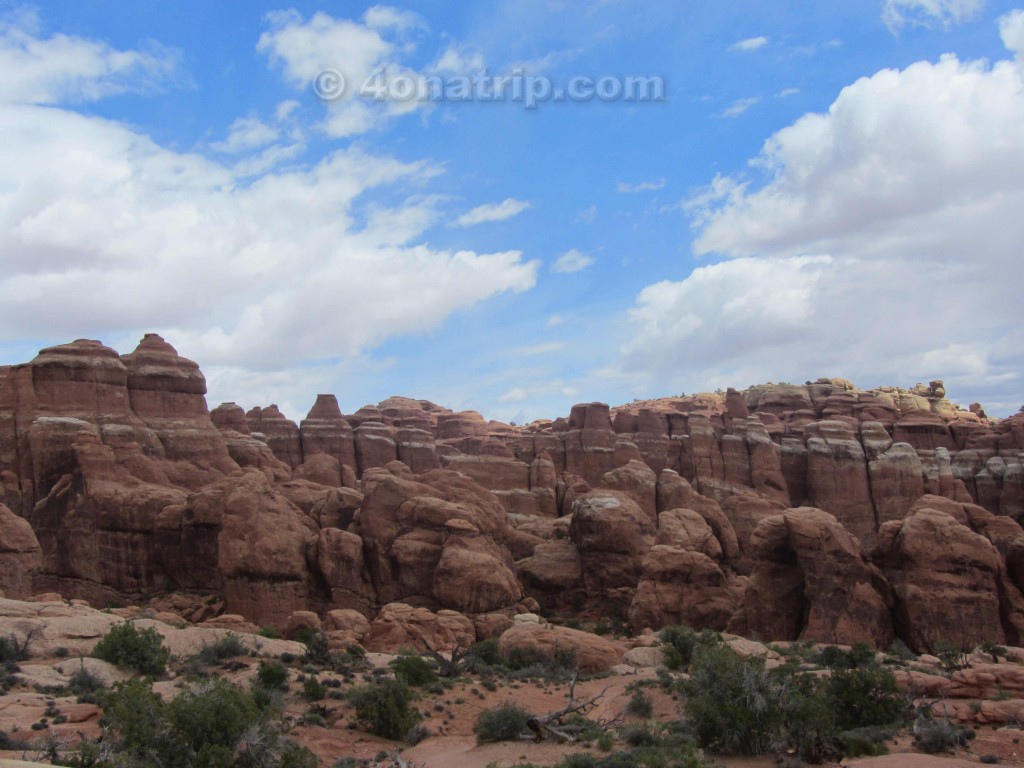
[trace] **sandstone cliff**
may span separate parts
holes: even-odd
[[[1024,413],[1001,421],[952,405],[940,383],[863,391],[840,379],[631,403],[614,409],[600,403],[577,404],[566,417],[515,427],[398,396],[345,416],[333,395],[322,395],[298,425],[272,404],[248,410],[228,402],[208,411],[201,370],[152,333],[126,356],[88,339],[42,350],[30,363],[0,368],[0,589],[17,596],[48,589],[101,604],[182,590],[224,597],[227,611],[283,628],[295,611],[355,611],[371,620],[394,603],[467,616],[480,633],[538,605],[626,616],[636,630],[679,621],[769,639],[886,643],[897,635],[921,651],[940,641],[1024,641],[1024,529]]]

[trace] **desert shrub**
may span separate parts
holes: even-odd
[[[327,691],[326,686],[322,683],[314,676],[310,676],[305,679],[303,683],[303,697],[309,701],[319,701],[325,698]]]
[[[902,662],[906,662],[916,658],[914,652],[909,648],[903,640],[896,638],[886,649],[887,654]]]
[[[906,718],[909,714],[909,706],[891,671],[876,666],[835,670],[823,685],[826,702],[832,713],[837,727],[841,730],[849,730],[863,727],[888,725]]]
[[[656,746],[659,742],[658,737],[650,730],[643,726],[634,726],[625,727],[620,733],[621,738],[629,745],[634,747],[649,746]]]
[[[268,690],[282,690],[286,688],[289,674],[286,666],[280,662],[261,660],[258,666],[256,677],[256,683],[258,686]]]
[[[384,679],[353,689],[350,693],[350,700],[354,705],[357,719],[376,735],[393,740],[403,740],[419,719],[419,715],[411,706],[411,694],[407,685],[399,679]]]
[[[106,688],[103,680],[86,668],[83,661],[80,665],[79,669],[70,675],[68,683],[68,687],[73,694],[79,697],[88,697]]]
[[[474,728],[478,744],[492,742],[518,740],[520,734],[526,730],[526,724],[532,715],[526,710],[513,702],[507,702],[497,707],[485,710],[478,716]]]
[[[496,666],[502,664],[502,658],[498,641],[494,639],[488,639],[473,643],[468,650],[465,657],[468,661],[474,665]]]
[[[755,658],[744,659],[726,646],[697,644],[691,662],[691,678],[683,684],[691,724],[700,746],[728,753],[745,754],[760,754],[773,750],[793,749],[806,759],[820,759],[820,752],[827,748],[833,731],[829,712],[822,696],[816,695],[814,678],[796,672],[795,668],[784,666],[774,670],[766,670],[763,659]]]
[[[947,718],[936,719],[932,718],[930,708],[925,707],[919,714],[914,726],[913,731],[916,744],[920,751],[930,754],[935,754],[952,750],[957,746],[964,746],[977,735],[971,729],[961,729],[955,726]]]
[[[839,733],[839,738],[843,745],[843,751],[848,758],[866,757],[877,756],[888,754],[887,740],[892,736],[886,731],[876,728],[860,728]]]
[[[980,650],[984,653],[989,654],[992,658],[994,663],[999,663],[999,657],[1001,656],[1005,658],[1007,655],[1007,647],[994,643],[991,641],[983,641],[980,645]]]
[[[316,760],[312,753],[281,737],[280,728],[268,719],[268,712],[260,709],[252,695],[223,680],[213,679],[182,692],[167,704],[142,681],[135,680],[120,684],[105,696],[103,723],[112,736],[105,743],[114,753],[109,763],[117,765],[157,765],[169,768],[315,768]],[[76,764],[83,768],[94,764],[79,759]]]
[[[30,659],[30,649],[33,633],[29,633],[24,637],[19,639],[12,633],[4,637],[0,637],[0,663],[9,664],[15,664],[20,661],[24,661]]]
[[[638,690],[633,693],[626,706],[626,712],[631,715],[644,718],[650,718],[653,714],[653,704],[651,698],[642,691]]]
[[[176,747],[170,734],[165,702],[144,681],[136,679],[117,684],[112,691],[105,695],[103,702],[104,715],[101,723],[115,735],[115,750],[130,760],[148,761]]]
[[[261,715],[251,696],[239,688],[223,680],[216,679],[179,694],[167,706],[169,720],[177,735],[196,756],[200,757],[206,754],[212,759],[219,761],[219,755],[233,754],[234,748],[248,728],[261,720]]]
[[[149,627],[139,632],[131,622],[127,621],[113,627],[110,631],[94,648],[93,656],[109,662],[123,668],[133,669],[144,675],[159,675],[164,672],[169,655],[168,649],[163,646],[163,637],[154,629]]]
[[[950,640],[943,638],[938,641],[934,644],[933,653],[938,656],[945,670],[951,672],[966,668],[969,664],[967,652],[964,648],[956,645]]]
[[[229,633],[213,642],[204,645],[197,655],[197,659],[204,664],[215,664],[227,659],[248,654],[248,650],[240,638],[233,633]]]
[[[406,745],[415,746],[425,739],[431,736],[431,731],[424,723],[418,723],[410,729],[405,738]]]
[[[432,664],[420,656],[409,654],[400,654],[391,664],[397,678],[414,687],[423,687],[437,681],[437,675]]]
[[[677,625],[664,627],[658,635],[663,644],[663,652],[666,666],[669,670],[676,671],[684,669],[689,666],[693,651],[697,641],[697,635],[691,628]]]
[[[849,669],[854,669],[867,666],[873,666],[875,662],[875,652],[871,647],[863,643],[858,643],[848,650],[843,649],[837,646],[827,646],[813,659],[816,663],[834,670]]]
[[[510,648],[503,656],[504,665],[512,672],[511,676],[518,679],[541,678],[552,680],[568,679],[577,668],[576,650],[571,647],[556,647],[552,654],[532,645]]]
[[[0,751],[14,751],[27,749],[31,746],[28,742],[14,738],[13,736],[3,731],[0,731]]]
[[[320,666],[328,666],[332,663],[332,659],[329,644],[329,640],[324,632],[311,632],[310,630],[303,640],[306,646],[306,650],[304,658],[305,662]]]

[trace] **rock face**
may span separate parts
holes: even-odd
[[[574,501],[570,537],[579,552],[586,595],[627,608],[640,575],[642,557],[653,544],[655,531],[654,523],[633,499],[624,493],[616,491],[592,491]]]
[[[763,519],[751,535],[750,552],[755,564],[745,596],[743,611],[735,617],[731,629],[741,634],[764,639],[780,639],[835,643],[841,638],[847,643],[864,642],[875,647],[885,647],[894,637],[887,587],[880,573],[862,559],[860,542],[831,515],[819,509],[805,507],[786,510],[783,514]]]
[[[972,530],[964,505],[943,503],[943,499],[924,497],[904,520],[883,524],[873,558],[883,570],[892,587],[895,600],[895,619],[900,635],[912,649],[931,649],[942,640],[960,647],[971,647],[985,641],[997,643],[1016,642],[1020,631],[1021,610],[1019,589],[1009,582],[999,549],[988,537]]]
[[[32,578],[39,570],[42,563],[41,550],[30,523],[14,515],[6,505],[0,504],[0,594],[10,599],[23,599],[28,597],[32,590]]]
[[[943,383],[862,391],[841,378],[640,402],[614,408],[598,402],[575,405],[567,417],[517,427],[399,396],[345,415],[334,395],[322,394],[298,425],[273,405],[248,409],[227,402],[208,412],[202,372],[159,336],[147,334],[132,353],[121,355],[97,341],[81,340],[44,349],[29,363],[0,368],[0,592],[21,596],[49,590],[103,604],[181,590],[208,596],[243,622],[285,627],[298,617],[356,612],[331,629],[334,644],[376,637],[375,642],[499,635],[517,613],[545,608],[623,613],[637,631],[676,622],[740,631],[763,638],[886,644],[895,635],[922,651],[941,641],[1024,641],[1024,412],[1008,419],[988,419],[980,405],[963,411],[946,399]],[[448,630],[413,630],[444,617]]]
[[[572,655],[582,674],[603,674],[621,662],[626,649],[617,643],[590,633],[563,627],[548,627],[532,623],[519,623],[502,633],[499,639],[499,645],[504,654],[513,649],[533,649],[549,657],[554,657],[560,653],[568,653]]]

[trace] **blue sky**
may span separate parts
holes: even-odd
[[[997,0],[868,0],[833,2],[498,0],[408,4],[46,2],[0,4],[0,364],[28,361],[43,346],[87,336],[129,352],[145,331],[159,331],[208,375],[210,406],[229,399],[248,407],[275,402],[298,421],[319,392],[335,392],[346,412],[400,394],[520,422],[563,415],[578,401],[629,399],[840,375],[864,387],[945,379],[952,398],[1006,415],[1020,407],[1023,353],[1019,279],[1024,222],[1024,10]],[[665,86],[660,101],[572,100],[541,102],[533,110],[516,100],[373,100],[360,87],[378,73],[389,89],[427,76],[445,85],[516,72],[562,89],[575,78],[657,77]],[[317,98],[323,71],[344,74],[348,88],[339,100]]]

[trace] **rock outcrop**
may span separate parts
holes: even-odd
[[[350,613],[331,642],[415,638],[410,611],[453,620],[463,629],[423,637],[496,636],[520,612],[544,608],[625,614],[635,630],[677,622],[741,631],[764,638],[885,644],[896,635],[921,651],[939,642],[1020,641],[1024,629],[1024,415],[990,420],[979,405],[963,411],[947,399],[943,383],[860,390],[844,379],[822,379],[802,385],[776,384],[610,407],[601,403],[577,404],[566,417],[515,427],[411,398],[394,397],[345,415],[334,395],[322,393],[298,425],[273,405],[248,409],[227,402],[208,412],[203,373],[159,336],[147,334],[132,353],[121,355],[97,341],[81,340],[44,349],[29,363],[0,368],[0,592],[20,596],[48,590],[102,604],[183,591],[204,595],[242,622],[286,627],[296,616]]]

